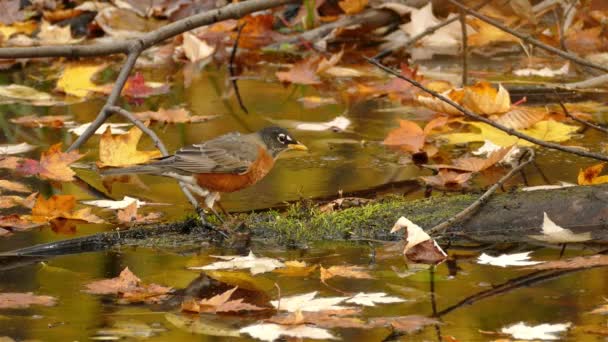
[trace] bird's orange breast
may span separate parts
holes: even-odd
[[[274,164],[274,159],[267,153],[265,149],[261,148],[259,150],[258,157],[254,163],[252,163],[247,172],[243,174],[234,174],[206,173],[196,175],[196,180],[198,185],[211,191],[220,192],[234,192],[250,186],[256,183],[268,174]]]

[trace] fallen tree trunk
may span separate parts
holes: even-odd
[[[314,241],[342,241],[368,239],[387,241],[401,239],[399,235],[389,234],[390,229],[399,216],[404,216],[423,227],[429,228],[451,217],[477,199],[478,194],[465,194],[410,201],[398,196],[393,196],[361,206],[327,213],[320,212],[317,207],[297,203],[284,212],[270,211],[240,215],[239,220],[247,227],[242,234],[231,234],[234,236],[263,241],[267,244],[300,246]],[[504,242],[539,242],[527,236],[540,234],[544,211],[557,224],[576,233],[591,232],[594,243],[608,243],[608,185],[594,186],[580,186],[550,190],[541,190],[529,192],[520,191],[495,195],[476,213],[467,220],[457,224],[446,232],[443,237],[453,241]],[[217,232],[198,226],[196,220],[190,219],[181,222],[152,226],[145,226],[125,231],[115,231],[29,247],[0,254],[0,256],[48,256],[108,249],[117,245],[133,245],[172,248],[199,245],[203,241],[209,241],[222,238]]]

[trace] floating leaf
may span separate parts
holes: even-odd
[[[35,295],[31,292],[26,293],[0,293],[0,309],[12,309],[27,308],[33,305],[52,306],[56,304],[56,298],[49,296],[41,296]]]
[[[33,222],[48,222],[55,219],[60,218],[78,220],[94,223],[102,223],[105,221],[91,213],[90,208],[86,208],[75,210],[76,200],[73,195],[54,195],[47,199],[42,195],[39,195],[33,208],[31,218]]]
[[[396,297],[387,296],[387,294],[382,292],[372,293],[366,293],[360,292],[346,301],[346,303],[351,303],[364,306],[376,306],[376,304],[398,303],[405,302],[405,300],[400,298]]]
[[[445,169],[440,169],[437,175],[433,176],[421,176],[420,179],[429,185],[443,189],[450,189],[454,190],[463,187],[468,182],[472,175],[472,173],[463,173],[452,171]]]
[[[193,116],[189,111],[183,108],[167,109],[162,108],[157,111],[152,111],[140,112],[134,113],[134,116],[140,120],[145,121],[154,121],[173,124],[174,123],[196,123],[205,122],[218,117],[217,115],[210,115],[206,116],[196,115]]]
[[[64,126],[65,122],[72,117],[65,115],[48,116],[44,116],[40,117],[35,115],[29,115],[21,117],[12,119],[10,121],[15,124],[27,127],[36,128],[45,127],[60,128]]]
[[[106,65],[101,63],[71,63],[64,66],[64,69],[57,83],[56,89],[70,95],[81,98],[85,98],[92,91],[98,91],[102,88],[91,81],[92,77],[100,71],[105,69]]]
[[[93,133],[99,135],[104,133],[110,126],[113,134],[118,135],[126,134],[128,132],[122,128],[133,126],[129,123],[104,123]],[[77,135],[77,136],[81,136],[89,127],[93,123],[89,122],[69,129],[68,131]]]
[[[33,150],[36,149],[36,146],[29,145],[28,143],[19,143],[21,144],[4,145],[0,145],[0,155],[8,155],[25,153]]]
[[[116,215],[119,223],[150,223],[156,221],[162,217],[162,213],[149,213],[145,216],[137,213],[138,206],[136,202],[132,202],[131,204],[127,206],[124,210],[119,210]]]
[[[288,71],[276,72],[276,75],[279,81],[284,82],[307,85],[319,84],[321,81],[316,72],[316,69],[319,62],[319,58],[314,56],[295,63]]]
[[[592,185],[599,184],[608,183],[608,175],[600,176],[599,175],[602,171],[606,163],[599,163],[580,170],[578,176],[577,180],[579,185]]]
[[[239,288],[235,287],[208,299],[196,300],[192,299],[182,302],[181,307],[183,311],[202,313],[207,312],[211,313],[224,312],[253,311],[266,310],[266,308],[260,307],[247,303],[243,303],[243,298],[232,300],[230,298],[234,292]]]
[[[0,188],[11,191],[25,193],[30,193],[32,190],[27,186],[21,183],[11,181],[2,179],[0,181]]]
[[[358,266],[332,266],[327,269],[321,266],[320,271],[320,280],[324,283],[328,280],[334,277],[340,277],[356,279],[373,279],[373,277],[365,268]]]
[[[531,261],[529,254],[532,252],[522,252],[524,253],[506,254],[502,254],[496,257],[484,253],[478,257],[477,263],[502,267],[513,266],[525,266],[541,264],[543,262],[535,261]]]
[[[462,105],[475,113],[488,115],[505,113],[511,108],[510,94],[501,84],[497,91],[489,82],[482,81],[472,86],[468,86],[464,88],[464,96],[462,100]]]
[[[150,160],[161,156],[160,151],[141,151],[137,150],[137,145],[143,133],[139,128],[135,127],[131,128],[126,135],[113,135],[109,126],[100,139],[99,156],[98,167],[105,167],[109,166],[118,167],[144,163]]]
[[[143,205],[147,204],[146,202],[138,200],[137,198],[133,198],[128,196],[124,196],[122,200],[100,200],[82,201],[83,204],[104,208],[115,210],[118,209],[123,209],[129,206],[134,203],[136,204],[136,209]]]
[[[226,261],[215,262],[215,263],[205,266],[197,267],[189,267],[189,269],[196,270],[208,270],[231,269],[250,269],[251,274],[258,274],[272,271],[277,268],[284,267],[286,265],[276,259],[264,257],[259,258],[251,252],[246,256],[212,256],[215,258],[221,259]]]
[[[348,299],[350,297],[331,297],[315,298],[318,293],[319,292],[315,291],[309,293],[281,298],[280,301],[271,301],[271,304],[278,310],[293,312],[301,311],[302,312],[306,311],[311,312],[327,311],[331,310],[336,311],[345,310],[349,308],[337,305]]]
[[[324,329],[305,325],[296,325],[288,326],[271,323],[262,323],[248,326],[240,329],[239,332],[248,334],[253,337],[265,341],[273,341],[280,338],[282,336],[303,339],[322,339],[320,340],[337,339],[330,332]]]
[[[571,323],[554,324],[542,324],[533,326],[529,326],[523,322],[518,323],[501,329],[502,333],[511,335],[514,339],[531,340],[556,340],[561,339],[556,334],[567,331],[571,325]]]
[[[85,292],[96,294],[114,294],[119,296],[122,302],[133,303],[137,302],[154,303],[160,302],[168,298],[168,294],[174,289],[155,284],[143,284],[140,279],[136,276],[126,267],[117,278],[107,279],[92,282],[85,285],[86,289]]]

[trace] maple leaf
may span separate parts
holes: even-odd
[[[396,297],[387,296],[387,294],[382,292],[372,293],[366,293],[360,292],[346,301],[346,303],[351,303],[364,306],[374,306],[377,304],[394,303],[398,303],[405,302],[405,300],[400,298]]]
[[[571,323],[554,324],[544,324],[533,326],[529,326],[523,322],[518,323],[501,329],[502,333],[511,335],[514,339],[531,340],[556,340],[561,339],[555,334],[562,332],[567,331],[571,325]]]
[[[271,304],[278,310],[293,312],[299,311],[303,312],[307,311],[309,312],[330,311],[328,310],[337,311],[347,310],[347,307],[337,305],[350,298],[351,297],[331,297],[315,298],[318,293],[319,292],[315,291],[309,293],[282,298],[276,301],[271,301]]]
[[[464,186],[468,182],[472,175],[472,173],[461,173],[452,171],[445,169],[440,169],[437,175],[431,176],[422,176],[419,178],[427,184],[437,188],[446,189],[450,189],[455,190],[460,188]]]
[[[276,259],[263,257],[257,257],[251,252],[246,256],[212,256],[212,257],[225,260],[225,261],[216,262],[207,266],[197,267],[189,267],[189,269],[198,270],[207,270],[230,269],[250,269],[250,272],[255,275],[261,273],[269,272],[277,268],[284,267],[286,265]]]
[[[48,151],[42,152],[40,160],[40,168],[39,175],[43,178],[60,181],[73,181],[75,173],[69,166],[70,164],[83,157],[85,154],[81,154],[76,150],[69,152],[61,152],[61,142],[50,147]]]
[[[99,156],[98,167],[105,167],[109,166],[118,167],[144,163],[150,160],[161,156],[160,151],[141,151],[137,150],[137,145],[143,133],[139,128],[135,127],[131,128],[126,135],[112,135],[111,127],[108,127],[100,139]]]
[[[397,147],[405,152],[416,153],[421,151],[425,143],[427,137],[435,128],[443,126],[447,123],[447,117],[439,117],[432,120],[422,129],[419,125],[412,121],[406,120],[399,120],[400,127],[389,132],[383,143],[384,145]]]
[[[551,243],[564,243],[581,242],[588,241],[592,239],[591,232],[588,232],[576,234],[571,231],[572,230],[562,228],[553,222],[548,216],[546,212],[544,212],[543,219],[542,231],[543,235],[530,235],[528,236],[534,239]]]
[[[41,296],[35,295],[31,292],[26,293],[0,293],[0,309],[12,309],[27,308],[33,305],[52,306],[56,304],[56,298],[49,296]]]
[[[432,165],[425,165],[425,167],[436,169],[452,169],[462,171],[475,172],[479,172],[484,170],[492,166],[501,161],[508,155],[512,148],[513,147],[503,147],[493,152],[486,158],[469,157],[465,158],[460,158],[453,161],[453,165],[440,164]]]
[[[199,301],[193,299],[183,302],[181,306],[183,311],[195,312],[199,313],[208,312],[212,313],[223,312],[253,311],[266,310],[267,308],[260,307],[247,303],[243,303],[243,298],[232,300],[229,299],[238,288],[237,286],[213,297],[208,299],[203,299]]]
[[[320,267],[320,280],[324,283],[328,280],[334,277],[340,277],[358,279],[373,279],[373,277],[365,268],[358,266],[350,266],[346,265],[344,266],[332,266],[328,268]]]
[[[499,116],[494,116],[490,117],[493,121],[506,127],[516,129],[526,129],[543,120],[547,117],[547,111],[543,109],[538,109],[526,107],[518,106],[513,106],[509,111]]]
[[[474,28],[476,32],[469,35],[468,34],[467,41],[470,46],[484,46],[493,43],[521,43],[520,39],[494,26],[476,18],[473,18],[466,21]]]
[[[294,261],[286,261],[284,268],[275,269],[274,272],[286,276],[307,276],[314,271],[319,266],[317,265],[308,266],[306,262]]]
[[[115,294],[119,296],[121,302],[133,303],[137,302],[154,303],[160,302],[168,298],[168,294],[174,289],[155,284],[142,284],[141,280],[126,267],[117,278],[107,279],[92,282],[85,285],[86,289],[85,292],[96,294]]]
[[[297,62],[287,71],[279,72],[275,73],[278,79],[282,82],[299,84],[308,85],[320,84],[321,81],[316,72],[317,66],[320,60],[319,56],[313,56]]]
[[[238,21],[242,24],[240,25],[246,24],[242,30],[239,45],[247,49],[253,49],[269,45],[282,36],[273,30],[274,22],[274,14],[261,14],[253,15],[249,14]]]
[[[1,181],[0,179],[0,188],[11,191],[25,193],[30,193],[32,190],[27,186],[21,183],[11,181],[2,179]]]
[[[32,210],[31,220],[34,222],[48,222],[60,218],[77,220],[95,223],[102,223],[105,221],[91,213],[90,208],[86,208],[75,210],[76,200],[73,195],[54,195],[47,199],[43,195],[39,195]]]
[[[347,14],[355,14],[360,12],[367,6],[368,2],[368,0],[343,0],[338,3],[338,4],[341,9]]]
[[[484,253],[478,257],[477,263],[490,265],[502,267],[513,266],[525,266],[541,264],[543,262],[535,261],[531,261],[529,254],[532,252],[521,252],[523,253],[507,254],[502,254],[496,257],[488,255]]]
[[[156,95],[163,94],[168,92],[170,88],[167,84],[161,84],[154,82],[146,82],[142,73],[137,72],[134,76],[130,76],[127,81],[122,91],[123,96],[129,97],[137,99],[146,98],[150,96]]]
[[[137,213],[137,208],[138,206],[136,202],[133,202],[124,209],[118,211],[116,215],[119,223],[148,223],[157,221],[163,215],[160,213],[150,213],[145,216]]]
[[[390,327],[396,331],[402,333],[413,333],[421,329],[427,325],[432,325],[441,324],[441,322],[435,319],[422,316],[414,315],[407,315],[409,316],[386,317],[382,317],[372,318],[369,325],[378,327],[381,326],[386,326]]]
[[[65,65],[62,73],[56,84],[56,89],[70,95],[81,98],[87,97],[91,91],[99,91],[103,88],[95,84],[91,81],[92,77],[100,71],[105,69],[106,65],[98,63],[72,63]]]
[[[248,334],[253,337],[265,341],[273,341],[280,338],[281,336],[292,337],[302,339],[317,339],[326,340],[337,339],[330,332],[322,328],[313,327],[305,325],[296,325],[288,326],[271,323],[261,323],[248,326],[240,329],[239,332]]]
[[[510,95],[506,89],[500,85],[497,91],[489,82],[481,81],[472,86],[468,86],[464,88],[464,95],[462,101],[462,105],[474,112],[480,114],[490,115],[495,114],[499,114],[507,112],[511,107]]]
[[[190,112],[184,108],[166,109],[162,108],[157,111],[149,111],[133,113],[135,117],[143,121],[154,121],[173,124],[174,123],[196,123],[205,122],[218,117],[218,115],[210,115],[206,116],[196,115],[192,116]]]
[[[599,163],[580,170],[578,176],[577,180],[579,185],[592,185],[599,184],[608,183],[608,175],[600,176],[599,175],[602,171],[606,163]]]
[[[9,208],[16,206],[22,206],[30,209],[34,207],[36,199],[38,192],[29,195],[28,197],[24,198],[17,196],[0,196],[0,208],[4,209]]]
[[[66,121],[72,117],[65,115],[52,115],[39,117],[35,115],[22,116],[24,117],[15,118],[10,120],[11,122],[22,126],[34,128],[46,127],[59,128],[63,127]]]

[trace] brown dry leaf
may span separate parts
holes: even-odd
[[[293,313],[287,313],[274,316],[266,320],[266,322],[274,323],[284,325],[290,325],[311,324],[325,328],[357,328],[361,329],[370,327],[365,321],[360,318],[350,316],[361,314],[361,308],[352,308],[354,309],[338,310],[331,310],[315,312],[301,311]]]
[[[308,97],[303,97],[298,99],[298,102],[300,102],[304,108],[311,109],[319,107],[325,105],[335,104],[339,103],[335,100],[337,99],[327,97],[311,96],[306,96]]]
[[[126,175],[119,175],[103,176],[102,184],[106,190],[111,194],[114,183],[121,183],[131,185],[143,190],[148,191],[149,187],[143,182],[141,180],[136,174],[130,174]]]
[[[497,91],[489,82],[481,81],[472,86],[464,87],[464,96],[462,100],[462,105],[465,107],[478,114],[483,114],[487,115],[500,114],[507,112],[511,107],[510,95],[506,89],[500,85]]]
[[[526,269],[541,270],[569,269],[581,269],[602,266],[608,266],[608,255],[592,255],[590,256],[581,256],[565,260],[550,261],[544,262],[540,264],[532,266],[526,267]]]
[[[0,293],[0,309],[12,309],[27,308],[33,305],[52,306],[56,304],[56,298],[49,296],[41,296],[35,295],[31,292],[26,293]]]
[[[157,221],[162,217],[162,213],[150,213],[145,216],[137,213],[137,204],[138,203],[134,202],[122,210],[118,210],[116,215],[119,223],[149,223]]]
[[[304,277],[309,275],[317,269],[318,265],[308,266],[306,262],[301,261],[297,261],[287,261],[284,263],[286,267],[273,270],[275,273],[279,273],[285,276]]]
[[[126,267],[117,278],[106,279],[92,282],[85,285],[86,289],[85,292],[95,294],[114,294],[118,295],[121,301],[127,303],[144,302],[149,304],[160,302],[168,298],[168,294],[174,289],[155,284],[142,284],[141,279],[136,276]]]
[[[134,116],[140,120],[145,121],[155,121],[165,123],[195,123],[206,122],[219,116],[216,115],[202,116],[198,115],[192,116],[189,111],[183,108],[167,109],[162,108],[157,111],[149,111],[134,113]]]
[[[437,188],[454,190],[462,188],[468,181],[471,177],[473,173],[461,173],[448,170],[444,169],[440,169],[437,175],[431,176],[424,176],[420,177],[426,184]]]
[[[161,156],[160,151],[141,151],[137,150],[137,145],[143,133],[139,128],[135,127],[131,128],[127,134],[112,136],[110,127],[108,127],[101,137],[99,150],[100,160],[96,163],[99,168],[108,166],[119,167],[145,163],[150,160]]]
[[[417,102],[426,107],[432,110],[442,113],[453,115],[461,115],[462,113],[457,109],[451,105],[435,97],[427,95],[419,95],[416,99]],[[462,104],[465,92],[464,89],[450,89],[442,92],[441,95],[450,99],[458,104]]]
[[[598,163],[600,164],[593,165],[579,171],[578,178],[578,185],[592,185],[599,184],[608,183],[608,175],[599,176],[603,169],[606,163]]]
[[[283,36],[273,30],[275,18],[273,13],[261,14],[252,15],[250,14],[239,20],[239,24],[246,24],[242,31],[239,45],[246,49],[254,49],[271,44],[278,38]]]
[[[25,193],[30,193],[32,190],[27,186],[21,183],[11,181],[2,179],[1,181],[0,179],[0,188],[11,191]]]
[[[608,51],[608,41],[605,36],[603,27],[600,25],[592,28],[575,31],[571,30],[568,33],[565,38],[564,43],[567,49],[575,52],[579,54],[588,54]]]
[[[244,303],[242,298],[233,300],[229,300],[232,295],[238,288],[237,286],[220,294],[208,299],[203,299],[199,301],[192,299],[184,301],[181,306],[183,311],[202,313],[203,312],[208,312],[212,313],[223,312],[254,311],[265,310],[268,308],[259,307],[248,303]]]
[[[408,315],[410,316],[390,317],[382,317],[372,318],[369,322],[371,326],[378,327],[385,326],[392,327],[396,332],[410,334],[408,333],[413,333],[421,329],[427,325],[432,325],[441,324],[441,322],[435,319],[427,317],[415,315]]]
[[[43,11],[43,18],[50,22],[57,22],[76,17],[83,13],[83,10],[77,9],[60,9],[52,11]]]
[[[76,198],[72,195],[54,195],[47,199],[42,195],[39,195],[32,210],[31,220],[34,222],[48,222],[60,218],[78,220],[94,223],[102,223],[105,221],[91,213],[91,208],[85,208],[77,210],[74,210],[76,203]]]
[[[424,165],[427,167],[434,169],[449,169],[472,172],[479,172],[484,170],[494,165],[502,160],[511,150],[513,146],[501,148],[493,152],[486,158],[470,157],[464,158],[460,158],[453,161],[453,165],[440,164],[434,165]]]
[[[85,154],[79,154],[77,150],[65,153],[61,151],[61,142],[50,147],[48,151],[42,152],[40,160],[40,166],[41,168],[39,174],[41,178],[66,182],[74,179],[75,172],[69,167],[70,164],[83,157]]]
[[[467,40],[469,46],[479,47],[488,45],[494,43],[502,42],[503,43],[521,43],[520,39],[494,26],[476,18],[473,18],[466,21],[474,28],[476,32],[468,35]]]
[[[341,9],[347,14],[355,14],[360,12],[367,6],[368,2],[368,0],[343,0],[338,3],[338,4]]]
[[[32,194],[25,198],[18,196],[0,196],[0,209],[4,209],[13,207],[17,206],[21,206],[32,209],[35,204],[36,198],[38,194],[37,192]]]
[[[509,111],[502,115],[497,117],[491,117],[491,119],[497,123],[509,128],[518,129],[526,129],[543,120],[546,118],[547,114],[546,110],[539,109],[526,107],[516,106],[518,107],[512,107]]]
[[[332,55],[329,60],[324,57],[322,57],[322,58],[318,64],[316,71],[319,74],[324,73],[324,72],[338,64],[342,57],[344,52],[342,49],[341,51]]]
[[[22,231],[30,229],[36,227],[40,226],[44,223],[36,223],[31,221],[16,214],[13,214],[5,216],[0,216],[0,227],[7,228],[11,230],[15,230]]]
[[[416,123],[408,120],[399,120],[400,127],[389,132],[383,143],[384,145],[397,147],[405,152],[416,153],[420,151],[424,145],[426,136],[423,129]]]
[[[340,277],[358,279],[373,279],[373,277],[365,268],[358,266],[332,266],[326,269],[322,265],[320,268],[320,280],[324,283],[328,280],[334,277]]]
[[[394,101],[407,101],[412,100],[419,90],[410,83],[400,78],[394,77],[387,83],[379,85],[372,85],[371,87],[361,88],[363,94],[367,93],[376,94],[387,94],[390,99]],[[419,82],[423,82],[424,78],[422,75],[418,74],[417,69],[409,67],[410,66],[402,62],[401,67],[401,75]]]
[[[46,127],[59,128],[63,127],[65,122],[72,117],[65,115],[52,115],[39,117],[35,115],[22,116],[24,117],[15,118],[10,120],[11,122],[22,126],[34,128]]]
[[[316,72],[320,59],[318,56],[313,56],[297,62],[287,71],[279,72],[274,73],[281,82],[291,83],[307,85],[312,85],[321,83],[320,79]]]
[[[14,170],[14,169],[18,168],[20,163],[23,159],[18,157],[0,157],[0,168],[10,169]]]

